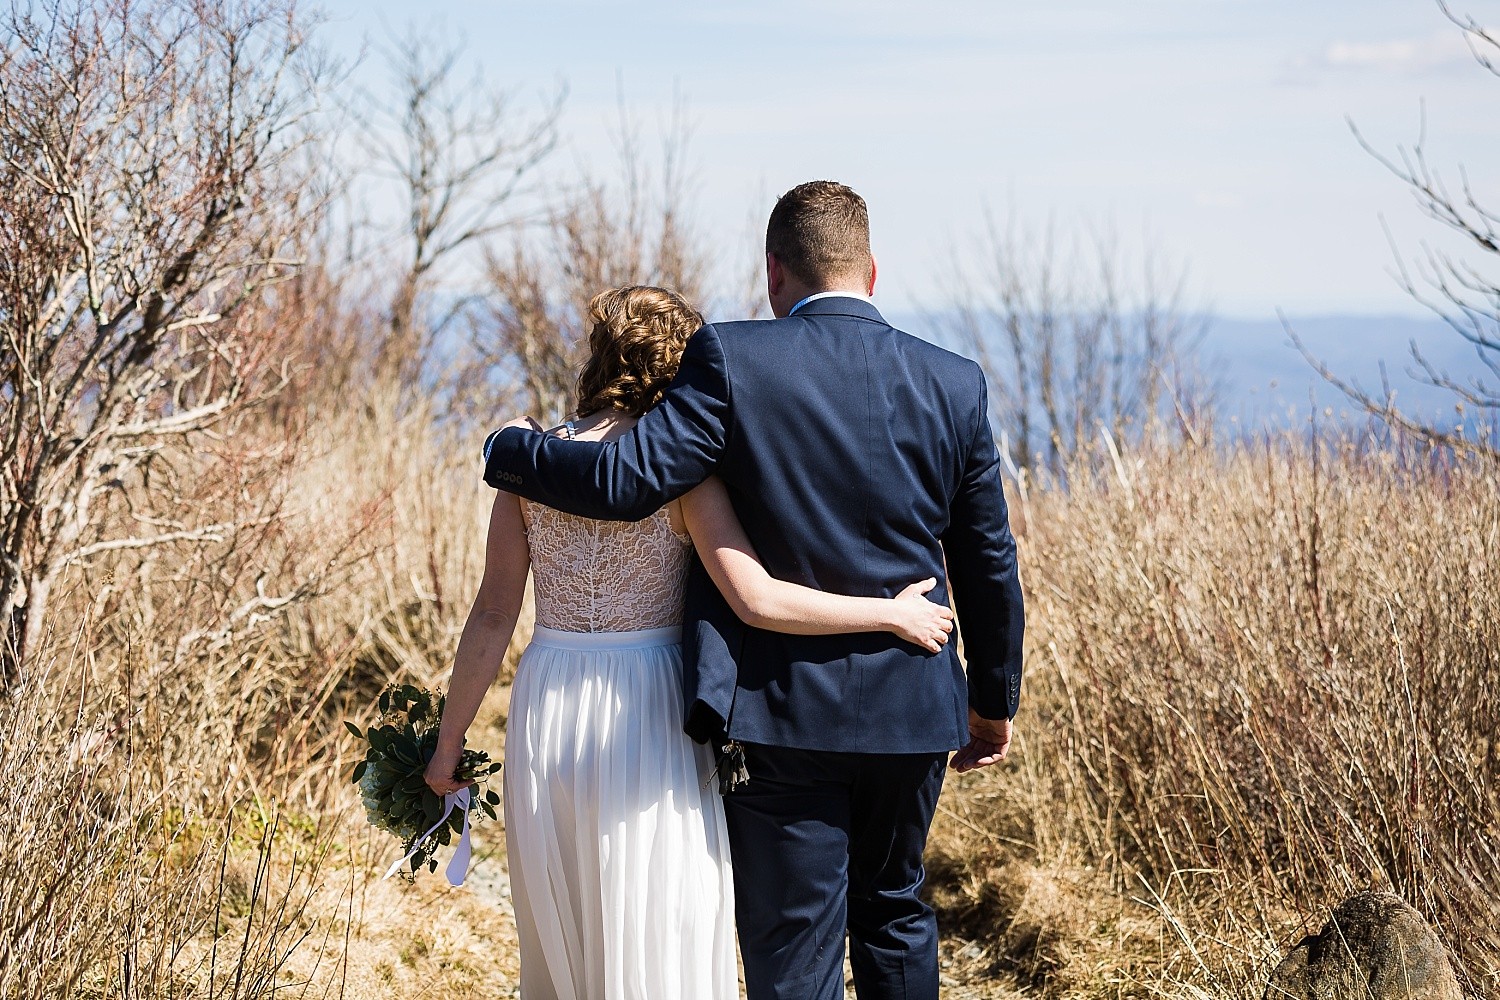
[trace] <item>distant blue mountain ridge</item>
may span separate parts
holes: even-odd
[[[1339,422],[1360,423],[1365,418],[1340,391],[1323,380],[1295,348],[1281,320],[1274,315],[1259,317],[1208,317],[1205,332],[1197,347],[1198,364],[1216,388],[1216,414],[1222,430],[1237,428],[1245,433],[1306,425],[1312,413],[1330,410]],[[1287,320],[1313,354],[1333,372],[1377,397],[1382,394],[1382,361],[1399,405],[1408,415],[1449,428],[1460,422],[1452,393],[1425,384],[1408,373],[1415,367],[1409,348],[1414,341],[1432,365],[1462,383],[1476,376],[1500,383],[1482,363],[1471,344],[1434,315],[1294,315]],[[892,308],[885,315],[895,326],[949,347],[948,322],[942,313]],[[460,349],[467,334],[450,329],[434,348],[439,362]],[[1465,414],[1471,422],[1478,414]]]
[[[1437,317],[1386,315],[1321,315],[1288,317],[1287,323],[1301,338],[1309,351],[1334,373],[1376,397],[1382,397],[1382,362],[1399,407],[1408,415],[1443,426],[1453,426],[1461,419],[1454,408],[1455,398],[1450,392],[1428,385],[1408,373],[1416,368],[1409,349],[1413,341],[1436,368],[1463,383],[1473,376],[1490,376],[1491,385],[1497,382],[1467,341]],[[1305,424],[1312,414],[1331,410],[1339,422],[1358,422],[1364,418],[1353,403],[1320,376],[1295,347],[1281,319],[1274,317],[1214,317],[1206,319],[1206,331],[1197,347],[1199,365],[1215,386],[1218,419],[1247,432]],[[892,312],[889,317],[897,327],[944,343],[942,317]]]
[[[1217,318],[1212,321],[1199,351],[1206,370],[1221,378],[1219,406],[1221,417],[1235,419],[1247,429],[1305,421],[1314,408],[1350,418],[1357,416],[1355,407],[1339,390],[1321,378],[1295,347],[1286,329],[1293,329],[1313,356],[1321,360],[1333,373],[1378,398],[1383,396],[1382,362],[1398,407],[1408,415],[1445,426],[1460,422],[1453,393],[1427,384],[1411,374],[1418,368],[1410,352],[1413,342],[1434,368],[1461,382],[1489,372],[1471,345],[1438,317],[1326,315],[1279,318]]]

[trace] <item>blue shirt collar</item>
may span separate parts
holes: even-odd
[[[870,297],[847,291],[823,291],[808,296],[797,302],[786,315],[791,316],[808,303],[817,300],[833,297],[844,297],[868,303],[874,303]]]

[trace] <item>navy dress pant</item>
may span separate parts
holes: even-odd
[[[859,1000],[938,1000],[937,929],[932,909],[918,897],[925,876],[921,858],[946,769],[947,754],[878,754],[814,751],[750,744],[745,747],[750,781],[724,798],[733,858],[737,924],[749,1000],[843,1000],[844,939],[847,930],[852,971]]]

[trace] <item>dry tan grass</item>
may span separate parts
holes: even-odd
[[[479,572],[489,491],[470,473],[472,458],[437,438],[427,412],[376,422],[354,411],[308,435],[241,423],[217,452],[180,452],[170,472],[192,488],[159,493],[203,520],[233,526],[174,549],[114,550],[76,567],[54,607],[46,649],[34,658],[0,707],[0,839],[14,847],[0,857],[0,997],[385,996],[437,981],[448,984],[428,996],[474,996],[506,963],[507,938],[491,904],[467,895],[439,899],[430,886],[368,885],[390,844],[371,842],[346,777],[352,764],[337,719],[366,710],[370,694],[394,676],[437,682]],[[480,739],[492,743],[503,701],[494,698]],[[131,519],[154,512],[121,506],[100,516]]]
[[[1433,920],[1460,958],[1471,990],[1489,997],[1500,987],[1500,864],[1496,682],[1500,670],[1500,486],[1493,468],[1434,455],[1282,441],[1223,455],[1191,450],[1147,454],[1096,477],[1078,471],[1070,490],[1032,488],[1022,542],[1031,629],[1028,693],[1015,760],[1003,770],[960,780],[949,791],[934,850],[939,895],[954,929],[996,947],[991,969],[1064,995],[1206,991],[1215,995],[1258,996],[1271,963],[1348,893],[1376,884],[1392,886]],[[1071,893],[1076,901],[1049,910],[1040,900]]]
[[[944,797],[931,852],[931,890],[945,927],[944,974],[952,997],[1258,996],[1270,963],[1348,891],[1387,881],[1439,924],[1477,995],[1495,995],[1500,748],[1494,741],[1500,590],[1491,556],[1500,546],[1500,489],[1493,470],[1386,451],[1284,443],[1234,452],[1152,451],[1063,487],[1036,483],[1015,506],[1030,605],[1030,675],[1015,757],[1005,768],[954,779]],[[503,830],[489,828],[474,890],[374,881],[393,845],[373,839],[345,777],[352,763],[338,718],[363,712],[374,690],[393,677],[439,683],[478,578],[489,491],[478,482],[473,443],[422,412],[373,403],[295,439],[295,460],[260,465],[230,481],[276,501],[274,528],[169,555],[120,556],[75,575],[46,669],[11,697],[0,752],[0,835],[19,846],[0,866],[0,942],[23,961],[0,963],[0,997],[510,997],[515,986],[515,940],[504,907]],[[180,643],[255,597],[300,592],[298,599],[220,642]],[[491,751],[502,748],[506,692],[496,690],[472,737]],[[204,489],[201,504],[227,503],[233,491]]]

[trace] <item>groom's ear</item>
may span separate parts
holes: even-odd
[[[779,294],[784,286],[786,279],[786,272],[781,262],[774,253],[767,251],[766,256],[767,290],[769,296],[775,296]]]
[[[876,284],[878,270],[876,258],[872,252],[870,258],[869,278],[867,292],[867,296],[873,296]]]

